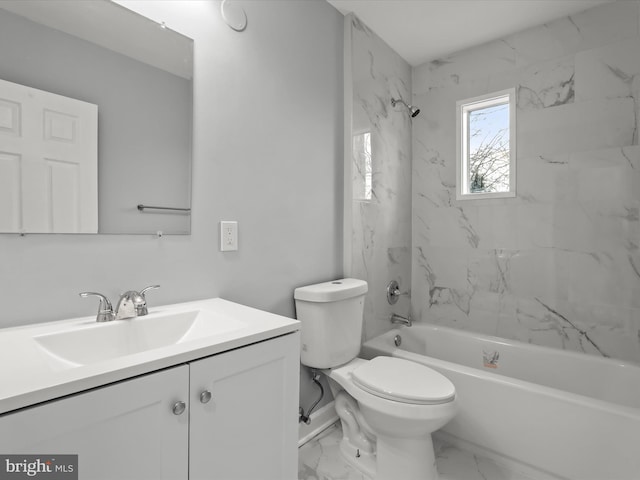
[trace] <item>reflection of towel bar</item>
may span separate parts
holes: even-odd
[[[145,209],[166,210],[176,211],[191,212],[191,208],[184,208],[166,207],[152,206],[140,204],[136,206],[139,211],[144,211]]]

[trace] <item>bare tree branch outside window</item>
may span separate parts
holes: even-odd
[[[468,161],[469,187],[470,193],[483,193],[508,192],[510,187],[509,172],[510,163],[509,104],[502,104],[469,112],[469,156]]]

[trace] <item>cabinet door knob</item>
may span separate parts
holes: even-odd
[[[205,404],[209,402],[211,400],[212,396],[211,392],[207,390],[204,390],[200,395],[200,399],[201,403]]]
[[[173,406],[172,410],[175,416],[176,415],[181,415],[186,410],[186,406],[185,402],[181,401],[177,401]]]

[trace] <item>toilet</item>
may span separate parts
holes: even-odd
[[[294,292],[297,318],[301,323],[301,364],[319,370],[327,376],[334,396],[336,408],[343,427],[343,437],[340,448],[346,460],[368,476],[380,480],[438,480],[431,433],[445,425],[456,414],[456,394],[454,385],[443,375],[421,364],[393,357],[377,357],[367,361],[357,357],[360,351],[365,297],[368,287],[366,281],[349,278],[296,288]]]

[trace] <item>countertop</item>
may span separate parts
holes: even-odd
[[[147,322],[168,314],[199,311],[206,314],[207,322],[220,322],[221,331],[203,336],[198,332],[188,332],[174,344],[82,365],[55,360],[34,338],[72,330],[109,328],[115,322],[127,322],[131,320],[119,320],[97,324],[94,316],[0,329],[0,413],[5,413],[32,405],[180,364],[297,331],[300,327],[298,321],[218,298],[170,305],[148,309],[150,315],[143,317]],[[231,330],[223,328],[226,320],[235,325]]]

